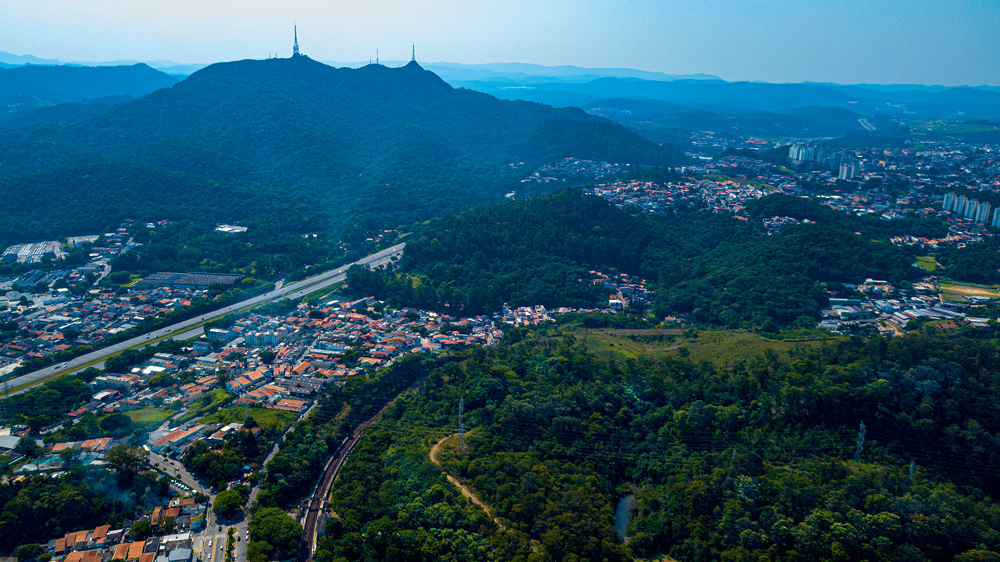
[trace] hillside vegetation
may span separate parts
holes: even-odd
[[[695,363],[676,354],[628,359],[586,351],[589,336],[566,324],[532,330],[521,343],[465,353],[462,362],[427,364],[423,391],[402,396],[369,431],[343,470],[331,500],[334,512],[316,555],[318,560],[433,560],[451,556],[466,560],[627,560],[668,555],[675,560],[768,560],[779,561],[876,560],[961,561],[994,559],[1000,552],[1000,512],[994,475],[1000,467],[1000,420],[997,416],[996,332],[845,340],[789,351],[785,357],[768,350],[724,364]],[[627,494],[637,498],[626,545],[613,532],[615,504]],[[457,404],[464,397],[467,453],[451,438],[438,453],[442,468],[427,457],[431,446],[457,431]],[[486,513],[473,507],[445,477],[447,472],[471,488],[509,530],[498,529]],[[858,428],[863,421],[867,430],[859,448]]]
[[[901,281],[916,275],[912,257],[886,240],[904,229],[939,229],[941,225],[908,221],[874,221],[841,214],[809,201],[775,195],[747,204],[750,216],[809,215],[818,223],[789,226],[772,236],[766,235],[758,220],[740,221],[725,213],[686,212],[652,216],[635,209],[618,209],[597,198],[569,191],[544,198],[480,207],[430,222],[407,241],[407,249],[399,271],[352,270],[347,281],[356,292],[387,298],[395,302],[466,314],[493,313],[505,302],[515,306],[529,305],[594,307],[607,305],[607,293],[591,283],[590,271],[623,272],[645,278],[656,291],[655,313],[660,316],[670,313],[690,313],[695,320],[733,327],[776,327],[797,322],[811,326],[827,298],[816,282],[856,282],[872,277]]]

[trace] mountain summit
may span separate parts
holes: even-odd
[[[0,139],[0,176],[12,181],[8,197],[21,203],[39,196],[24,174],[43,174],[53,182],[104,175],[98,168],[185,178],[180,187],[137,195],[127,212],[134,216],[165,207],[155,197],[168,191],[182,200],[192,184],[202,186],[188,196],[202,200],[205,213],[217,219],[237,220],[230,193],[251,188],[261,201],[273,196],[294,199],[336,215],[327,222],[334,229],[363,212],[403,221],[427,218],[446,210],[501,197],[539,164],[572,157],[642,164],[667,164],[677,160],[675,149],[651,142],[617,124],[574,108],[558,109],[531,102],[501,100],[483,93],[452,87],[414,61],[396,69],[374,63],[358,69],[334,68],[301,55],[287,59],[247,60],[210,65],[173,86],[55,127],[23,128]],[[36,202],[68,220],[85,214],[96,229],[104,226],[98,206],[104,185],[62,189],[65,197]]]
[[[72,133],[100,150],[127,160],[164,163],[189,171],[191,150],[201,150],[238,159],[258,172],[277,180],[298,183],[326,183],[345,174],[391,175],[401,169],[436,169],[437,173],[450,177],[457,168],[507,165],[513,162],[536,163],[569,156],[651,164],[669,163],[674,154],[617,125],[575,109],[557,109],[533,103],[500,100],[485,94],[453,88],[414,61],[398,69],[375,64],[356,69],[330,67],[302,55],[288,59],[249,60],[213,65],[193,74],[181,83],[72,127]],[[183,160],[171,160],[169,145],[183,145]]]

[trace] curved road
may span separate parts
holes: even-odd
[[[191,326],[223,316],[229,313],[249,306],[286,298],[297,299],[341,282],[346,278],[346,270],[353,265],[366,265],[373,268],[383,265],[402,253],[405,243],[389,248],[355,262],[301,281],[286,285],[267,293],[170,326],[156,331],[127,340],[75,358],[65,363],[52,366],[8,380],[9,389],[38,381],[57,373],[68,374],[78,369],[83,365],[98,360],[102,361],[126,349],[138,346],[151,339],[181,335],[194,337],[198,333]],[[27,391],[28,387],[11,394]]]

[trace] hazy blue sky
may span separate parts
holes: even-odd
[[[301,51],[317,60],[360,61],[373,58],[377,47],[384,59],[407,59],[411,43],[416,43],[418,60],[468,63],[515,62],[592,67],[629,67],[678,74],[706,72],[729,80],[802,81],[1000,85],[1000,0],[602,0],[441,0],[418,2],[399,0],[239,0],[0,0],[0,50],[63,60],[165,59],[185,63],[266,57],[270,53],[290,55],[293,21],[298,20]]]

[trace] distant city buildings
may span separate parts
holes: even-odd
[[[989,203],[983,202],[950,192],[945,195],[942,204],[942,210],[951,212],[978,223],[988,224],[993,227],[1000,228],[1000,208],[993,210]],[[992,220],[990,220],[991,214],[992,209]]]
[[[789,147],[789,158],[794,161],[803,162],[816,162],[838,172],[838,180],[853,180],[858,174],[860,170],[859,163],[849,154],[843,151],[807,143],[808,144],[794,144]]]

